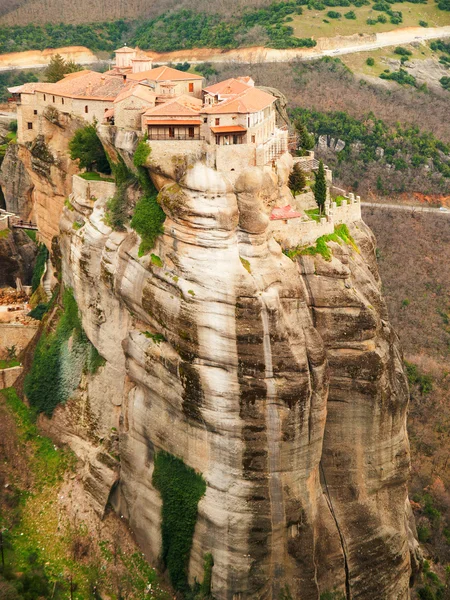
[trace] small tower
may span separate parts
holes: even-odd
[[[116,57],[115,67],[118,69],[130,69],[132,66],[132,61],[136,55],[136,50],[125,45],[123,47],[115,51],[115,59]]]
[[[141,73],[152,69],[152,59],[138,48],[136,48],[135,55],[131,60],[132,66],[132,73]]]

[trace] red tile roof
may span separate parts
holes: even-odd
[[[240,125],[234,125],[230,126],[225,126],[211,127],[211,131],[216,134],[219,133],[244,133],[248,130],[246,128]]]
[[[150,117],[194,116],[199,117],[201,106],[202,105],[201,100],[186,95],[182,95],[174,99],[161,104],[153,108],[149,108],[144,114],[145,117]]]
[[[146,123],[146,125],[170,125],[174,126],[183,125],[201,125],[201,120],[182,120],[175,118],[171,120],[149,119]]]
[[[69,76],[56,83],[38,84],[35,90],[55,95],[74,98],[112,101],[125,89],[133,85],[123,81],[123,78],[110,76],[92,71],[81,71],[76,77]]]
[[[270,220],[285,220],[294,218],[298,218],[304,216],[299,212],[295,211],[290,205],[287,205],[283,207],[275,207],[272,212],[270,216]]]
[[[207,105],[203,108],[202,113],[211,114],[248,113],[252,113],[260,111],[273,104],[276,100],[274,96],[256,88],[247,86],[244,83],[245,89],[240,93],[229,97],[213,105]]]
[[[138,73],[129,74],[127,77],[128,80],[141,81],[145,80],[152,81],[164,81],[201,80],[204,78],[198,75],[182,71],[166,66],[162,66]]]
[[[134,96],[148,102],[149,103],[154,104],[157,96],[154,91],[147,86],[139,84],[136,84],[124,89],[114,100],[115,103],[119,102],[131,96]]]
[[[236,95],[246,90],[250,87],[247,83],[234,78],[229,79],[225,80],[204,88],[204,91],[214,95],[218,94],[221,96],[225,96]]]

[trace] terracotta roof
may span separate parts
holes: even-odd
[[[207,105],[203,108],[202,113],[211,114],[246,113],[253,113],[262,110],[275,102],[276,98],[270,94],[253,87],[245,86],[246,89],[237,95],[234,95],[214,105]]]
[[[158,116],[163,117],[170,116],[199,116],[201,105],[201,100],[186,95],[182,95],[170,101],[161,104],[153,108],[148,109],[144,114],[146,116]]]
[[[36,85],[36,90],[60,96],[76,98],[81,98],[112,101],[124,90],[131,86],[131,84],[123,81],[123,78],[115,77],[110,76],[92,71],[83,71],[76,77],[68,77],[56,83],[40,84]]]
[[[47,86],[52,84],[44,84],[37,82],[30,82],[18,86],[7,88],[10,93],[15,94],[27,93],[32,94],[35,92],[38,87]]]
[[[216,134],[221,133],[244,133],[248,130],[244,127],[239,125],[236,125],[232,126],[225,126],[211,127],[211,131]]]
[[[147,86],[139,84],[135,84],[119,93],[119,95],[115,98],[114,102],[116,103],[121,101],[131,96],[135,96],[136,97],[154,104],[157,96],[153,91]]]
[[[184,120],[176,119],[176,118],[172,120],[160,120],[162,119],[150,120],[146,121],[146,125],[171,125],[175,126],[180,125],[201,125],[201,121],[197,120]]]
[[[231,78],[205,88],[204,87],[204,91],[215,95],[226,96],[237,95],[251,87],[246,83],[239,79]]]
[[[187,80],[201,80],[204,78],[198,75],[182,71],[166,66],[162,66],[146,71],[139,73],[134,73],[127,76],[128,80],[141,81],[145,80],[154,81],[167,81],[174,80],[178,81]]]
[[[295,211],[290,205],[287,205],[283,207],[275,207],[272,212],[270,216],[270,220],[285,220],[294,218],[298,218],[304,216],[299,212]]]
[[[125,45],[125,46],[122,47],[114,51],[116,54],[119,53],[132,53],[136,51],[136,50],[132,48]]]

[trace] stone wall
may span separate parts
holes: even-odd
[[[0,389],[5,389],[13,386],[21,373],[22,373],[23,368],[22,366],[19,366],[6,369],[0,369]]]
[[[18,354],[27,347],[29,343],[34,336],[38,328],[38,325],[27,325],[6,323],[0,323],[0,358],[6,358],[6,349],[16,345],[16,353]]]
[[[215,146],[216,158],[216,166],[217,170],[225,172],[234,171],[238,171],[249,166],[254,166],[256,163],[256,148],[254,144],[240,144],[242,145]]]
[[[107,200],[113,197],[116,190],[115,183],[106,181],[89,181],[78,175],[74,175],[72,179],[72,194],[78,203],[92,208],[95,200]]]

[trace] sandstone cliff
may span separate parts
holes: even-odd
[[[167,219],[152,253],[139,257],[139,236],[129,228],[122,232],[113,231],[104,222],[106,199],[73,194],[70,206],[63,207],[73,166],[51,166],[51,179],[32,168],[32,150],[20,148],[19,155],[37,191],[34,210],[47,244],[56,232],[56,213],[62,209],[60,243],[64,284],[73,288],[86,334],[106,362],[95,375],[84,374],[78,392],[45,423],[50,432],[69,442],[84,462],[84,483],[101,516],[108,501],[128,520],[148,558],[155,562],[161,556],[161,496],[153,481],[155,455],[163,449],[203,475],[207,489],[200,501],[188,568],[190,581],[204,579],[204,554],[213,555],[212,592],[217,600],[288,598],[319,600],[321,593],[335,590],[348,600],[407,600],[411,571],[417,567],[416,547],[407,494],[409,453],[406,429],[407,387],[398,341],[390,326],[381,294],[372,234],[361,220],[350,227],[353,244],[329,242],[333,257],[327,261],[319,254],[288,258],[269,232],[269,212],[286,197],[290,158],[285,156],[274,171],[248,168],[230,178],[197,160],[147,162]],[[106,146],[118,148],[129,165],[135,142],[134,138],[104,140]]]

